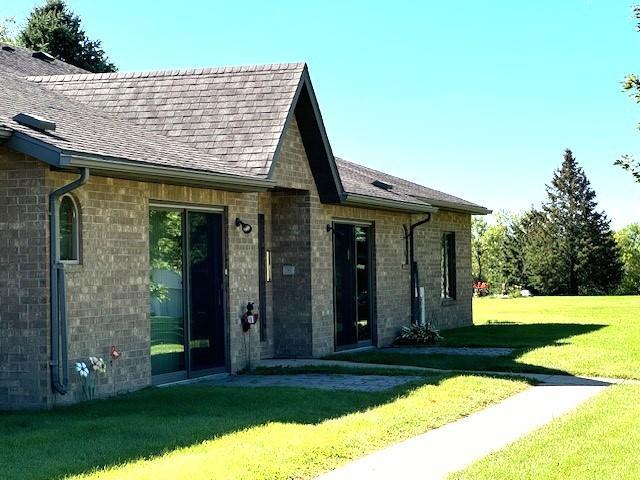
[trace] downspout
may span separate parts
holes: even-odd
[[[418,308],[419,308],[418,301],[419,296],[418,291],[419,287],[417,263],[414,258],[414,232],[416,228],[430,221],[431,219],[431,213],[427,213],[427,215],[424,219],[409,226],[408,233],[405,233],[405,241],[408,241],[409,247],[410,281],[411,303],[411,324],[417,324]],[[405,232],[407,232],[407,228],[405,227]]]
[[[50,361],[52,385],[54,391],[63,395],[67,393],[68,381],[68,363],[65,277],[64,264],[59,261],[59,246],[57,233],[59,226],[59,199],[64,195],[78,188],[86,183],[89,177],[89,168],[82,168],[78,179],[49,193],[50,246],[49,250],[50,254],[50,310],[51,332],[51,357]],[[62,369],[62,380],[59,374]]]

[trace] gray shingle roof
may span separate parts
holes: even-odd
[[[214,155],[231,165],[263,175],[268,173],[288,114],[305,67],[303,63],[254,66],[230,67],[150,72],[73,75],[34,77],[29,79],[78,100],[143,126],[147,130],[168,136]]]
[[[62,149],[159,165],[264,179],[268,174],[288,115],[306,67],[303,63],[210,68],[148,72],[94,74],[57,60],[50,63],[33,57],[31,51],[17,47],[13,52],[0,49],[0,123]],[[430,204],[441,207],[483,212],[484,208],[454,196],[340,159],[336,159],[339,174],[346,192],[381,199],[414,204]],[[11,121],[11,116],[21,112],[41,116],[56,122],[59,126],[53,135],[35,131]],[[389,191],[371,184],[376,179],[394,185]],[[29,76],[31,85],[18,76]]]
[[[488,212],[484,207],[452,195],[417,184],[389,174],[336,157],[336,164],[346,192],[372,196],[380,198],[394,199],[402,201],[422,201],[437,207],[456,208],[465,211],[484,213]],[[392,186],[391,190],[385,190],[372,184],[376,179]]]
[[[0,91],[0,124],[65,151],[97,156],[122,159],[140,163],[236,176],[255,177],[252,173],[227,163],[211,155],[186,145],[177,143],[169,138],[149,132],[139,126],[68,98],[61,94],[48,90],[17,75],[5,71],[1,72]],[[45,133],[22,125],[11,119],[18,113],[33,115],[55,122],[56,126],[55,132]]]
[[[43,75],[53,75],[68,74],[87,73],[86,71],[73,65],[57,60],[49,62],[36,58],[32,57],[33,51],[21,47],[0,43],[0,71],[11,71],[22,76]]]

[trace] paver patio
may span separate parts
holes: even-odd
[[[393,353],[419,354],[428,355],[440,354],[443,355],[456,355],[479,356],[495,357],[511,355],[514,352],[514,348],[498,347],[450,347],[428,346],[426,347],[394,347],[385,349],[383,350]]]
[[[294,375],[250,375],[228,376],[197,383],[220,386],[241,387],[283,387],[310,388],[326,390],[347,390],[371,392],[387,390],[419,379],[419,377],[413,376],[362,375],[340,374],[298,374]]]

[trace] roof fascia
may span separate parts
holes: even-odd
[[[13,130],[9,128],[2,125],[0,125],[0,144],[4,143],[4,141],[8,140],[11,136],[13,132]]]
[[[438,207],[443,210],[459,213],[465,213],[475,215],[488,215],[492,213],[492,210],[486,208],[481,206],[466,205],[453,202],[449,202],[440,200],[435,200],[424,198],[425,201],[427,201],[431,204]]]
[[[7,141],[6,146],[12,150],[35,158],[49,165],[59,167],[65,166],[61,157],[61,150],[45,142],[18,131],[14,131]]]
[[[414,213],[432,213],[438,211],[438,208],[432,205],[423,203],[414,203],[397,200],[385,199],[352,193],[347,193],[345,198],[342,203],[343,205],[348,206],[387,210]]]
[[[107,176],[159,183],[208,187],[240,192],[256,192],[269,190],[275,186],[274,182],[268,179],[236,176],[211,172],[198,171],[186,169],[139,163],[113,158],[85,155],[74,152],[68,152],[61,156],[66,165],[70,167],[86,167],[91,169],[93,173]]]
[[[274,187],[275,183],[268,179],[245,177],[184,169],[132,162],[120,159],[87,154],[78,152],[64,151],[45,142],[15,130],[4,144],[10,149],[37,159],[51,166],[59,168],[67,168],[86,167],[91,168],[93,173],[114,177],[173,184],[199,186],[211,188],[218,188],[231,191],[265,191]]]

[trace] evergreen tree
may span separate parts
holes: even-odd
[[[43,6],[34,8],[30,15],[24,28],[18,35],[18,42],[28,49],[44,51],[61,60],[94,73],[111,72],[117,71],[115,65],[108,60],[99,40],[93,41],[88,39],[81,27],[81,21],[79,17],[68,10],[64,0],[48,0]]]
[[[515,217],[511,219],[506,227],[502,247],[501,271],[504,282],[511,287],[516,286],[525,287],[528,283],[526,278],[524,264],[524,249],[526,237],[523,228],[522,218]]]
[[[564,263],[558,263],[556,259],[555,243],[556,239],[553,230],[547,220],[545,214],[541,211],[534,209],[528,212],[523,222],[523,227],[526,237],[524,248],[524,261],[527,284],[534,292],[544,294],[555,294],[564,293],[564,279],[567,273],[564,267]]]
[[[622,267],[619,250],[610,227],[610,222],[604,213],[597,211],[596,195],[582,169],[577,163],[570,150],[565,150],[563,165],[555,173],[551,183],[547,188],[548,201],[544,204],[540,216],[535,218],[529,228],[531,236],[527,249],[536,289],[548,294],[599,294],[611,292],[617,287],[622,276]]]

